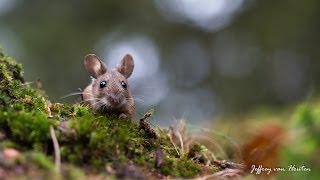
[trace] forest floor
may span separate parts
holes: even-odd
[[[148,120],[152,115],[152,111],[148,112],[137,123],[130,119],[120,120],[116,117],[107,117],[102,114],[94,112],[87,106],[83,104],[69,104],[51,103],[49,97],[42,91],[40,80],[37,88],[33,88],[24,81],[22,66],[13,59],[0,51],[0,179],[38,178],[43,179],[103,179],[110,178],[115,179],[119,178],[138,179],[154,179],[174,177],[185,178],[200,178],[204,179],[218,177],[239,177],[242,172],[240,165],[219,159],[203,145],[196,141],[187,133],[185,123],[181,120],[177,124],[166,129],[157,128],[150,124]]]

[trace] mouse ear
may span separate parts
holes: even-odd
[[[131,75],[133,71],[134,67],[134,61],[131,55],[130,54],[126,54],[121,61],[117,66],[117,71],[121,73],[124,77],[129,78]]]
[[[84,60],[84,64],[87,71],[92,77],[96,78],[101,75],[107,72],[107,69],[105,64],[94,54],[89,54],[85,56]]]

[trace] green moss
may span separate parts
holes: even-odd
[[[52,171],[54,170],[54,165],[52,161],[47,156],[40,152],[38,152],[32,151],[34,152],[29,152],[25,153],[23,157],[25,162],[23,163],[31,163],[37,167],[41,169]]]
[[[82,180],[87,179],[83,171],[78,168],[75,167],[71,165],[67,165],[63,168],[63,172],[62,172],[64,179],[71,180]]]
[[[121,120],[113,118],[114,117],[107,118],[101,115],[96,115],[84,113],[82,111],[82,115],[76,115],[78,119],[70,121],[67,128],[74,130],[74,134],[64,134],[65,142],[61,142],[62,152],[63,157],[71,161],[78,163],[83,163],[90,162],[97,166],[101,166],[109,162],[116,160],[126,160],[120,157],[130,157],[135,158],[139,155],[142,156],[142,151],[147,152],[149,149],[144,146],[146,140],[143,137],[143,132],[140,131],[136,124],[131,121]],[[95,157],[99,157],[103,157],[98,159]],[[79,156],[74,156],[75,153]],[[70,142],[72,138],[74,141]],[[140,160],[140,157],[136,158]]]
[[[193,177],[199,173],[200,171],[200,167],[189,159],[180,159],[170,158],[166,158],[165,161],[164,165],[161,172],[166,175],[172,175],[177,177],[181,177],[188,178]]]
[[[53,121],[49,119],[44,115],[43,114],[36,111],[28,112],[20,111],[9,111],[7,112],[0,112],[0,120],[5,123],[9,127],[12,134],[13,138],[19,141],[26,143],[30,143],[43,142],[48,140],[49,138],[49,126],[54,124],[54,121]]]
[[[22,67],[21,65],[16,63],[11,57],[4,55],[0,48],[0,109],[7,109],[9,108],[17,110],[24,110],[28,111],[36,109],[44,112],[46,107],[46,102],[44,96],[33,89],[28,85],[24,83]]]
[[[1,142],[2,148],[0,148],[0,150],[6,148],[16,148],[19,146],[17,144],[9,140],[6,140]]]

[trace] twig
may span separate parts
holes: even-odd
[[[244,164],[231,162],[224,160],[214,160],[214,163],[223,169],[229,168],[230,169],[242,169],[242,171],[245,167],[245,165]]]
[[[52,104],[51,103],[48,99],[46,105],[46,109],[48,114],[48,118],[53,118],[53,116],[50,108]]]
[[[150,110],[146,113],[144,115],[140,120],[139,125],[140,129],[143,129],[147,135],[148,137],[156,139],[158,136],[154,129],[151,126],[148,120],[148,118],[150,118],[153,114],[154,110],[152,109]]]
[[[58,173],[60,173],[61,167],[61,161],[60,150],[58,141],[55,134],[54,128],[51,125],[50,127],[50,133],[53,143],[55,155],[55,168]]]
[[[164,154],[161,148],[159,146],[156,151],[156,156],[155,167],[157,168],[161,168],[164,162]]]
[[[231,179],[238,180],[242,179],[242,177],[243,171],[239,169],[226,169],[221,171],[220,171],[213,174],[197,178],[194,180],[201,180],[218,179]]]
[[[177,130],[176,134],[178,137],[180,143],[181,149],[181,153],[183,157],[184,155],[184,145],[181,133],[178,131]],[[180,158],[182,158],[181,156]]]
[[[168,136],[170,141],[174,147],[179,157],[181,157],[178,149],[173,140],[171,133],[169,131]],[[168,129],[171,130],[171,129],[172,128]]]
[[[37,85],[38,91],[42,93],[42,86],[43,88],[42,82],[40,78],[38,78],[37,81]]]

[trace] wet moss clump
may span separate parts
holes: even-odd
[[[13,148],[21,153],[10,169],[0,163],[0,170],[8,170],[10,177],[21,177],[15,172],[15,167],[24,166],[25,173],[29,172],[30,168],[40,173],[39,177],[48,177],[53,175],[59,178],[76,179],[92,176],[104,178],[109,177],[120,177],[141,178],[170,176],[187,178],[196,176],[202,172],[204,165],[197,161],[193,161],[194,157],[180,156],[168,137],[165,133],[158,133],[150,136],[150,129],[141,128],[139,124],[130,119],[120,120],[116,117],[110,117],[94,112],[84,104],[75,104],[71,105],[55,103],[51,103],[43,92],[32,87],[24,81],[22,67],[0,50],[0,158],[5,156],[4,149]],[[54,128],[54,133],[57,138],[62,165],[60,166],[54,163],[57,149],[54,148],[49,128]],[[192,154],[200,154],[200,150]],[[37,177],[37,174],[29,177]],[[167,132],[165,129],[160,132]],[[161,155],[156,153],[161,151]],[[8,160],[4,158],[4,162]]]
[[[34,110],[36,108],[41,111],[45,111],[45,98],[36,91],[26,84],[23,77],[23,73],[21,65],[16,63],[11,57],[7,56],[0,49],[0,105],[1,109],[27,110],[28,111]]]
[[[166,175],[173,175],[177,177],[185,177],[183,178],[191,177],[200,172],[200,167],[195,164],[194,162],[189,159],[184,158],[184,159],[167,158],[165,161],[164,167],[162,168],[161,172]]]

